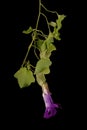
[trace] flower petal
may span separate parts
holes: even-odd
[[[57,112],[55,108],[53,107],[49,107],[51,108],[46,108],[44,115],[45,116],[43,117],[47,119],[52,117],[56,115]]]
[[[47,119],[52,117],[56,115],[57,111],[56,108],[60,108],[61,109],[62,108],[60,104],[57,104],[53,103],[53,101],[51,95],[48,93],[49,94],[43,93],[43,97],[46,109],[44,114],[44,118],[46,118]]]

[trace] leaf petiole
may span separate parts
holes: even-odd
[[[49,10],[41,3],[41,5],[46,11],[50,13],[54,13],[58,16],[59,15],[57,11],[53,11]]]
[[[35,32],[33,38],[30,44],[29,44],[27,52],[24,59],[22,64],[21,66],[22,68],[25,63],[28,56],[30,50],[36,37],[36,31]],[[36,29],[37,30],[39,22],[41,9],[41,0],[39,0],[39,12],[36,24],[36,26],[35,31]]]

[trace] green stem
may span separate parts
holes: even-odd
[[[49,32],[50,33],[51,32],[48,20],[45,14],[41,13],[41,16],[42,14],[45,18],[48,26]]]
[[[35,68],[31,63],[30,65],[31,67],[35,69]]]
[[[39,12],[36,25],[36,30],[37,30],[39,22],[41,10],[41,0],[39,0]]]
[[[34,45],[31,46],[40,51],[40,49]]]
[[[41,33],[42,36],[43,34],[43,37],[47,37],[47,35],[45,34],[40,30],[33,29],[33,31],[35,31]]]
[[[52,13],[56,13],[58,17],[58,12],[49,10],[41,3],[41,5],[47,12]]]
[[[28,47],[28,49],[24,59],[22,64],[21,67],[23,67],[25,63],[28,56],[30,50],[33,43],[33,40],[32,40]]]
[[[39,58],[36,52],[36,48],[34,48],[34,53],[37,59],[39,60]]]
[[[36,31],[35,32],[33,38],[30,44],[29,44],[27,52],[24,59],[22,64],[21,67],[23,67],[25,63],[28,56],[30,50],[34,41],[36,37]],[[37,30],[40,17],[41,7],[41,0],[39,0],[39,12],[36,24],[36,26],[35,31],[36,29]]]
[[[45,40],[47,37],[39,33],[37,33],[37,35],[43,37]]]

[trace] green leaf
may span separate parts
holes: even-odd
[[[36,79],[38,84],[41,86],[43,85],[44,82],[45,84],[46,80],[46,79],[43,73],[40,73],[36,75]]]
[[[26,34],[30,34],[33,30],[34,29],[30,26],[27,30],[23,30],[22,33]]]
[[[46,54],[47,57],[50,57],[51,56],[51,52],[56,50],[56,47],[51,43],[47,45],[47,49],[48,47]]]
[[[66,16],[64,15],[58,15],[58,19],[56,20],[58,31],[62,28],[62,22]]]
[[[47,51],[51,52],[57,49],[56,48],[54,45],[55,44],[50,43],[47,42]]]
[[[35,79],[31,70],[29,70],[25,67],[23,67],[19,69],[14,75],[14,76],[17,80],[20,87],[21,88],[29,86],[31,83],[35,82]]]
[[[57,49],[56,48],[52,43],[42,43],[46,45],[46,49],[45,50],[40,52],[40,58],[49,58],[51,56],[51,52]]]
[[[56,40],[61,40],[59,30],[58,32],[58,28],[54,28],[54,30],[53,35]]]
[[[41,52],[43,52],[47,49],[46,42],[45,40],[41,46]]]
[[[56,22],[53,22],[53,21],[49,23],[50,26],[55,27],[56,27]]]
[[[47,37],[46,42],[51,43],[55,42],[54,41],[53,37],[53,33],[49,33],[48,38]]]
[[[54,27],[53,36],[56,40],[61,40],[60,36],[60,32],[59,31],[62,27],[62,22],[66,16],[64,15],[58,15],[58,19],[56,21],[56,25],[58,25]]]
[[[51,32],[48,37],[43,43],[41,47],[40,58],[49,58],[51,56],[51,52],[55,50],[56,50],[56,48],[52,43],[54,42],[53,35]]]
[[[36,46],[40,51],[41,49],[41,47],[44,41],[45,40],[38,39],[38,41],[36,42]]]
[[[41,52],[47,51],[49,44],[53,43],[54,42],[53,37],[53,35],[51,33],[47,36],[49,37],[45,40],[44,41],[41,47]]]
[[[35,74],[43,73],[44,74],[49,74],[50,72],[49,66],[50,67],[52,63],[50,60],[51,59],[41,59],[37,62],[35,70]]]

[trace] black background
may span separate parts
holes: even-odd
[[[75,55],[75,51],[77,32],[76,33],[77,27],[77,21],[78,13],[75,7],[75,3],[71,2],[73,1],[67,2],[55,0],[51,1],[52,0],[43,0],[42,2],[47,8],[51,10],[55,10],[60,14],[64,14],[67,16],[63,22],[63,26],[61,30],[61,41],[57,42],[56,40],[55,43],[56,48],[57,46],[57,51],[52,53],[51,59],[52,61],[51,72],[47,77],[47,81],[49,85],[50,90],[52,93],[52,97],[54,101],[54,102],[61,103],[63,109],[58,111],[57,115],[49,120],[43,119],[43,115],[45,108],[44,103],[42,97],[42,93],[41,89],[38,85],[37,83],[33,84],[29,87],[20,90],[16,80],[13,76],[14,74],[20,67],[27,50],[28,44],[30,42],[30,38],[22,33],[23,30],[28,28],[30,26],[35,27],[38,14],[38,0],[29,0],[28,2],[24,1],[19,3],[15,2],[16,3],[10,3],[11,6],[3,7],[3,11],[5,9],[2,20],[3,23],[4,21],[3,32],[2,30],[3,37],[2,39],[3,41],[1,49],[1,63],[0,65],[1,71],[0,75],[3,88],[1,92],[3,101],[4,111],[4,115],[3,117],[5,121],[9,120],[8,126],[10,123],[14,125],[12,126],[17,126],[18,124],[26,129],[39,128],[52,128],[62,130],[60,129],[65,129],[66,122],[66,118],[68,114],[68,112],[66,115],[66,107],[69,113],[71,101],[69,99],[68,102],[69,103],[67,106],[67,99],[72,96],[70,96],[73,90],[73,83],[74,77],[72,77],[72,73],[74,73],[74,65],[76,65],[72,62]],[[43,18],[40,24],[40,28],[41,26],[45,32],[46,30],[46,25],[44,24],[45,20],[44,22]],[[33,63],[35,60],[31,54],[30,58]],[[47,13],[47,16],[51,19],[53,15],[51,15]],[[66,99],[67,95],[68,93],[68,98],[67,97]]]

